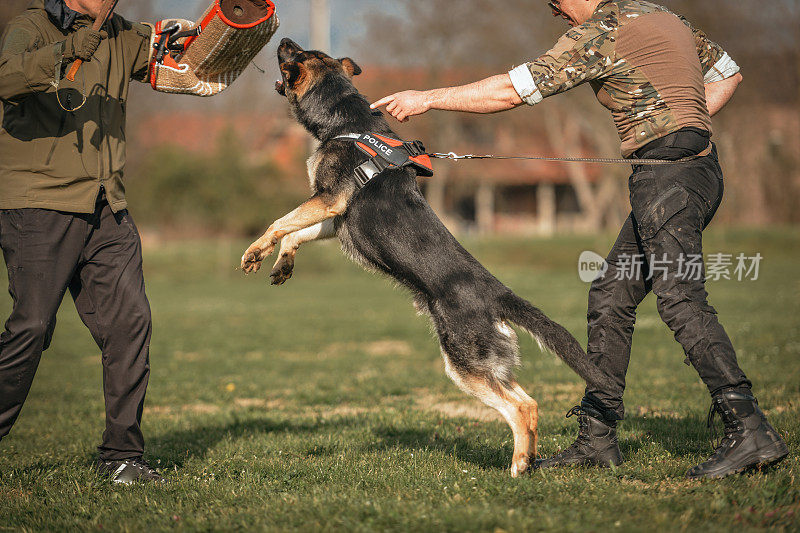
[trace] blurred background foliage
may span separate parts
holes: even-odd
[[[169,234],[170,229],[190,231],[194,228],[201,233],[249,235],[263,231],[265,220],[274,213],[288,212],[305,199],[304,192],[287,185],[287,181],[273,178],[281,173],[270,161],[259,165],[249,165],[234,132],[228,130],[219,139],[216,146],[210,146],[208,152],[196,154],[168,145],[154,149],[135,166],[140,177],[128,191],[129,202],[136,207],[135,216],[147,227],[156,227]]]
[[[132,212],[146,232],[170,235],[254,235],[309,194],[304,161],[310,148],[306,134],[296,125],[272,87],[279,74],[274,56],[278,38],[289,35],[308,47],[311,0],[277,0],[282,29],[255,61],[267,74],[251,67],[230,90],[211,100],[158,94],[139,84],[132,93],[128,120],[129,162],[126,176]],[[726,177],[726,198],[716,224],[756,226],[800,224],[800,210],[796,209],[800,193],[800,3],[796,0],[702,0],[665,0],[661,3],[684,15],[725,47],[741,66],[745,80],[730,105],[713,121]],[[463,83],[500,72],[540,55],[566,30],[563,21],[552,18],[544,0],[428,0],[424,2],[405,0],[331,0],[332,56],[352,56],[366,71],[355,83],[373,101],[394,91]],[[392,123],[401,137],[423,139],[432,150],[466,152],[477,147],[497,153],[618,155],[618,139],[606,110],[599,105],[589,87],[582,87],[536,106],[494,116],[432,113],[403,125]],[[613,230],[628,213],[626,168],[608,166],[588,175],[591,182],[581,209],[586,223],[560,227],[561,231]],[[493,164],[466,167],[437,162],[437,176],[449,182],[450,210],[469,212],[481,176],[506,172]],[[119,12],[130,19],[153,21],[168,17],[198,18],[210,0],[143,0],[119,3]],[[28,4],[28,0],[0,1],[0,30]],[[582,180],[580,169],[558,167],[572,185]],[[500,142],[507,136],[518,144]]]

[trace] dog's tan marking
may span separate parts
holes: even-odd
[[[277,243],[286,235],[304,229],[341,214],[345,212],[347,205],[347,195],[343,193],[336,196],[321,194],[316,195],[288,214],[272,224],[264,234],[247,249],[242,258],[241,268],[247,273],[257,272],[260,268],[261,262],[273,252]]]
[[[512,382],[512,390],[518,403],[520,411],[527,420],[527,427],[530,438],[528,460],[535,460],[538,454],[538,423],[539,419],[538,404],[534,399],[530,397],[518,383]]]
[[[351,78],[355,76],[360,75],[362,71],[361,67],[356,64],[351,58],[347,57],[340,59],[339,61],[345,73]]]
[[[453,368],[446,354],[444,354],[446,373],[462,391],[474,396],[487,405],[497,410],[510,426],[514,436],[514,450],[511,468],[511,477],[517,477],[527,471],[536,456],[538,444],[538,405],[516,382],[512,382],[508,387],[487,378],[476,376],[463,376]]]
[[[345,58],[338,60],[326,55],[317,52],[308,53],[300,60],[291,64],[298,68],[298,73],[292,82],[290,89],[294,94],[297,99],[301,98],[309,91],[316,81],[326,73],[332,70],[337,70],[342,72],[350,78],[361,74],[362,70],[351,58]],[[291,71],[286,70],[287,78],[291,78]]]
[[[293,272],[295,256],[300,246],[311,241],[320,240],[331,238],[336,235],[334,217],[307,228],[286,235],[281,241],[281,245],[278,257],[270,275],[271,281],[273,285],[281,285],[290,279]]]
[[[299,100],[311,89],[317,79],[321,78],[329,68],[321,58],[317,57],[311,57],[296,63],[301,71],[293,84],[291,90]],[[340,69],[341,65],[336,62]]]
[[[293,91],[298,98],[302,98],[308,91],[311,87],[314,79],[313,75],[306,69],[301,69],[301,74],[295,82],[293,86]]]
[[[316,179],[316,175],[317,169],[322,159],[322,153],[319,151],[315,151],[308,159],[306,163],[308,175],[309,183],[313,190]]]

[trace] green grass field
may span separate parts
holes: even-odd
[[[627,396],[629,417],[621,426],[621,446],[628,461],[616,470],[572,469],[510,479],[511,431],[494,413],[460,392],[445,376],[439,351],[426,320],[414,314],[407,293],[347,262],[333,243],[310,245],[300,253],[294,279],[282,288],[269,287],[266,272],[247,278],[234,269],[246,242],[172,243],[146,249],[145,268],[155,325],[151,354],[152,373],[144,418],[148,457],[170,480],[165,486],[117,487],[94,476],[89,470],[104,424],[99,352],[67,299],[60,313],[53,346],[45,354],[27,404],[12,434],[0,444],[0,530],[235,530],[541,531],[800,530],[800,333],[800,230],[709,232],[705,251],[764,255],[759,281],[709,283],[711,298],[729,332],[763,407],[790,444],[792,455],[775,469],[714,482],[686,483],[683,473],[711,452],[705,420],[710,398],[657,314],[652,295],[643,303],[636,330]],[[504,282],[563,324],[585,345],[585,309],[588,286],[577,279],[576,262],[581,250],[607,251],[614,239],[609,235],[595,238],[466,240],[465,245]],[[572,442],[576,422],[564,418],[565,411],[581,398],[579,379],[551,354],[542,354],[530,338],[520,334],[524,362],[519,380],[541,406],[541,453],[549,455]],[[2,316],[9,312],[10,297],[0,298]]]

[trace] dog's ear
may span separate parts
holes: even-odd
[[[288,87],[292,89],[305,77],[307,70],[303,64],[298,62],[289,62],[281,65],[281,70],[284,76],[285,82]]]
[[[340,58],[339,60],[343,66],[346,73],[351,77],[359,75],[362,73],[361,67],[356,64],[350,57]]]

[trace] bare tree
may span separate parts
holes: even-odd
[[[720,146],[729,194],[720,218],[741,223],[798,222],[800,215],[794,206],[800,190],[800,106],[800,2],[793,0],[756,1],[703,0],[662,0],[668,8],[687,17],[697,27],[704,29],[711,39],[720,43],[741,66],[745,79],[732,103],[714,119],[715,139]],[[385,87],[386,91],[472,82],[480,76],[499,73],[542,54],[566,28],[561,20],[552,18],[544,2],[534,4],[528,0],[504,0],[501,7],[493,0],[430,0],[423,2],[404,0],[407,16],[374,15],[368,25],[370,32],[362,45],[368,61],[414,67],[425,71],[425,84],[418,87]],[[589,89],[584,87],[548,100],[538,109],[502,114],[502,122],[525,120],[524,127],[546,132],[550,147],[531,147],[531,153],[550,150],[563,155],[579,149],[576,135],[596,153],[613,156],[620,146],[606,111],[598,105]],[[628,210],[624,168],[605,168],[597,185],[589,184],[583,168],[571,166],[568,172],[590,225],[617,226]],[[491,131],[497,119],[437,113],[432,117],[422,117],[412,122],[416,133],[423,132],[431,144],[456,149],[464,131]],[[461,132],[454,140],[452,131]]]

